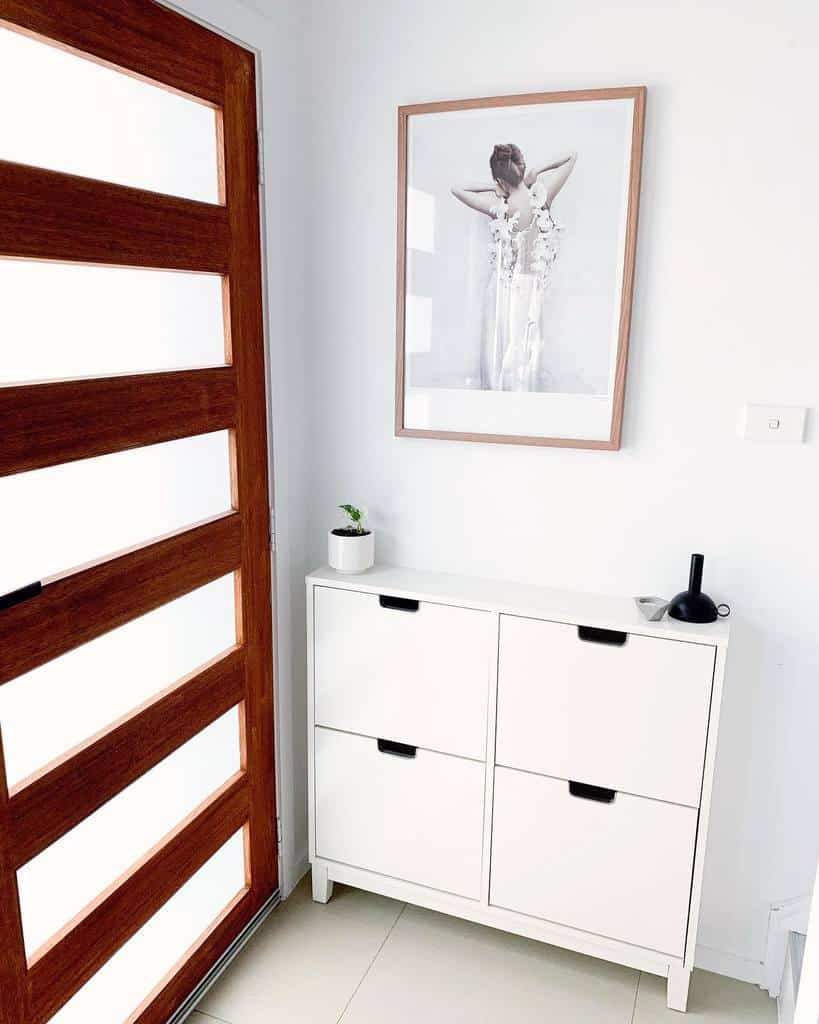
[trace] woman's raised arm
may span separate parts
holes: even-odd
[[[454,197],[469,207],[488,216],[492,216],[491,209],[497,202],[496,185],[481,185],[462,188],[452,187],[451,192]]]
[[[536,166],[527,171],[525,178],[525,184],[530,188],[541,175],[549,175],[543,178],[543,183],[546,187],[547,193],[546,205],[549,206],[565,184],[575,165],[578,153],[574,152],[569,155],[545,165]]]

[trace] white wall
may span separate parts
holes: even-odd
[[[816,427],[801,449],[759,448],[735,438],[735,416],[745,400],[816,404],[819,367],[813,294],[817,272],[819,146],[815,120],[815,40],[819,14],[813,3],[631,3],[522,1],[514,9],[464,0],[257,2],[264,17],[239,3],[186,0],[178,5],[262,51],[270,310],[271,405],[280,547],[277,560],[278,689],[285,891],[303,869],[306,857],[303,572],[324,559],[324,530],[340,500],[367,503],[379,533],[379,559],[410,565],[611,592],[672,592],[684,584],[689,551],[706,551],[706,582],[714,596],[732,601],[734,632],[707,869],[700,961],[714,968],[753,978],[763,952],[768,903],[809,890],[819,839],[819,758],[813,737],[818,711],[819,642],[814,622],[819,583]],[[592,453],[396,439],[392,436],[395,218],[395,106],[424,100],[620,84],[647,84],[649,92],[644,179],[624,448],[620,453]]]
[[[272,398],[297,406],[302,372],[309,377],[309,443],[286,436],[277,486],[309,519],[309,556],[324,561],[324,532],[339,501],[367,503],[378,531],[378,559],[414,566],[600,591],[673,594],[685,584],[689,552],[705,552],[707,590],[734,607],[734,632],[706,877],[700,961],[714,968],[753,978],[762,958],[769,902],[809,890],[819,842],[819,757],[815,736],[819,704],[819,563],[816,429],[802,447],[759,447],[737,440],[736,415],[746,400],[816,405],[819,382],[816,305],[819,227],[815,44],[819,10],[812,1],[636,2],[521,0],[513,6],[474,0],[315,0],[310,13],[309,64],[308,151],[298,150],[301,178],[286,203],[301,218],[307,244],[306,264],[281,266],[288,288],[308,290],[310,349],[306,359],[283,334],[282,369],[292,375]],[[394,438],[393,434],[396,106],[401,103],[554,89],[647,84],[648,115],[633,331],[623,451],[597,453]],[[301,539],[288,537],[294,635],[299,636]],[[304,730],[303,699],[280,692],[288,727]],[[307,483],[297,474],[300,455],[309,458]],[[290,846],[303,849],[303,833]]]

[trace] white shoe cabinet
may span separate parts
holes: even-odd
[[[647,623],[630,600],[379,566],[354,579],[325,569],[307,579],[309,690],[309,838],[314,900],[327,902],[335,880],[668,978],[668,1006],[684,1012],[695,947],[728,631],[727,624]]]

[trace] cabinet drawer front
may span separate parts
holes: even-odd
[[[568,782],[498,767],[495,778],[490,902],[495,905],[681,958],[684,952],[697,820],[695,809],[617,793],[610,803],[570,795]]]
[[[315,723],[321,725],[371,736],[386,736],[434,750],[480,759],[485,758],[491,633],[491,616],[485,612],[420,602],[416,611],[382,605],[378,595],[319,587],[315,589]]]
[[[419,749],[413,758],[379,751],[377,740],[316,727],[315,732],[315,782],[316,854],[323,857],[477,900],[480,892],[485,769],[482,763]]]
[[[705,645],[633,635],[620,645],[580,639],[579,627],[508,616],[501,616],[496,763],[695,807],[699,805],[713,674],[715,649]]]

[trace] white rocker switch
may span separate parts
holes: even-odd
[[[806,407],[765,405],[759,404],[747,404],[743,411],[740,434],[746,440],[767,443],[802,443],[804,439],[807,411]]]

